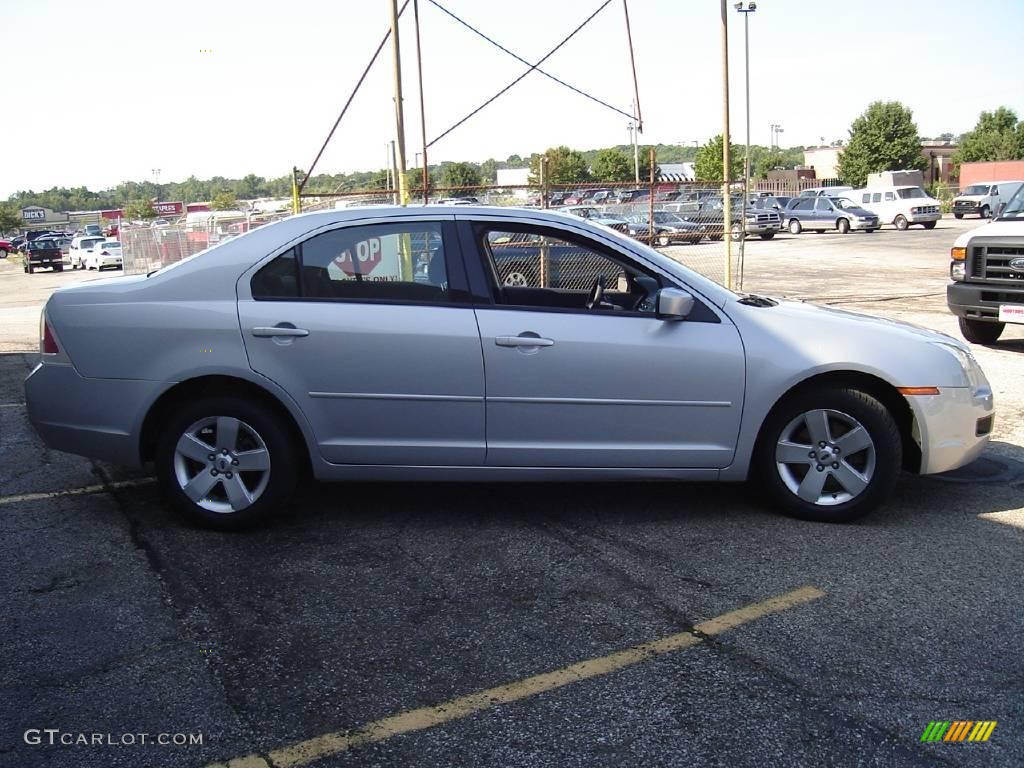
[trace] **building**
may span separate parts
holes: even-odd
[[[936,182],[949,183],[953,170],[952,157],[958,146],[943,140],[924,140],[921,147],[921,156],[925,159],[924,178],[924,186],[930,186]],[[839,179],[839,158],[844,148],[840,146],[823,146],[804,149],[804,165],[812,167],[818,180]]]
[[[815,177],[820,180],[833,179],[839,178],[838,165],[843,146],[821,146],[804,149],[804,166],[813,169]]]
[[[961,163],[958,186],[962,189],[972,184],[999,181],[1009,181],[1024,180],[1024,160],[1013,160],[1011,161],[972,162]]]
[[[69,223],[68,213],[61,213],[39,206],[26,206],[20,210],[21,225],[24,230],[45,230],[66,227]]]

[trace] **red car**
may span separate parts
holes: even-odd
[[[0,240],[0,258],[6,258],[11,251],[15,250],[9,241],[4,240]]]

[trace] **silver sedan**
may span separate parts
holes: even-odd
[[[189,520],[222,529],[247,525],[285,504],[305,469],[322,481],[750,480],[774,507],[803,519],[847,522],[880,505],[902,471],[943,472],[973,460],[986,445],[993,420],[992,390],[965,344],[941,334],[866,316],[732,292],[624,235],[571,216],[543,210],[429,206],[346,209],[295,216],[245,234],[152,274],[86,282],[58,290],[48,300],[41,317],[41,361],[25,382],[30,419],[47,444],[54,448],[127,465],[153,462],[163,493]]]

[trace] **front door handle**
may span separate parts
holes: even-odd
[[[554,341],[550,339],[540,337],[536,335],[524,335],[515,336],[495,336],[495,342],[497,346],[510,347],[549,347],[554,345]]]
[[[252,330],[253,335],[259,337],[305,337],[309,335],[309,330],[282,325],[271,327],[254,327]]]

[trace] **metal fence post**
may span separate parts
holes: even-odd
[[[648,228],[649,246],[653,247],[654,243],[654,211],[655,189],[655,181],[656,173],[655,164],[656,154],[655,149],[652,145],[649,149],[649,197]]]

